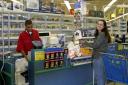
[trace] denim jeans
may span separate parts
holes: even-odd
[[[102,57],[99,57],[93,60],[93,67],[94,73],[94,77],[96,81],[95,83],[97,83],[97,85],[105,85],[106,79],[105,75],[105,71],[103,62]]]

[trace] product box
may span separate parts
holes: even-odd
[[[45,60],[45,55],[44,51],[36,51],[35,54],[35,60]]]
[[[55,59],[55,53],[50,53],[51,57],[50,55],[50,59]]]
[[[64,50],[64,54],[68,55],[66,54],[68,54],[68,49],[65,48]]]
[[[12,7],[13,11],[23,11],[24,6],[23,3],[17,1],[17,2],[12,1]]]
[[[49,60],[51,56],[50,57],[50,53],[45,53],[45,60]]]
[[[59,34],[57,35],[60,47],[64,47],[65,43],[65,34]]]
[[[78,39],[82,39],[84,37],[94,37],[94,34],[95,30],[93,29],[80,29],[78,30],[74,33],[75,37],[78,37]]]
[[[7,2],[5,1],[0,1],[0,11],[2,11],[5,10],[3,11],[7,10]]]
[[[31,12],[35,11],[33,12],[39,12],[39,0],[26,0],[26,10]]]
[[[50,67],[50,62],[49,61],[45,61],[44,66],[45,69],[49,69]]]
[[[8,2],[10,3],[7,3],[7,10],[13,10],[13,6],[12,2]]]
[[[59,64],[60,67],[63,66],[64,62],[65,61],[61,60],[60,59]]]
[[[86,48],[80,48],[81,55],[84,56],[92,56],[92,49]]]

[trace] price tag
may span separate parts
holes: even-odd
[[[36,51],[35,54],[35,60],[44,60],[45,58],[44,52],[42,51]]]

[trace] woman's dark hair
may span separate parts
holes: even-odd
[[[25,21],[25,26],[30,25],[32,25],[32,20],[30,19]]]
[[[107,24],[105,20],[100,20],[98,21],[102,21],[104,25],[104,28],[100,31],[104,32],[106,37],[107,37],[108,41],[109,44],[111,42],[111,38],[108,31],[107,26]],[[94,33],[95,37],[97,37],[99,33],[97,29],[96,28],[95,35]]]

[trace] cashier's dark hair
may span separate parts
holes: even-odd
[[[32,20],[30,19],[25,21],[25,26],[30,25],[32,25]]]
[[[98,22],[101,21],[104,23],[104,29],[103,27],[102,32],[104,32],[107,39],[108,39],[108,43],[112,42],[111,41],[111,38],[107,28],[107,24],[105,20],[98,20]],[[94,34],[96,38],[99,34],[99,33],[97,29],[96,28],[95,34]]]

